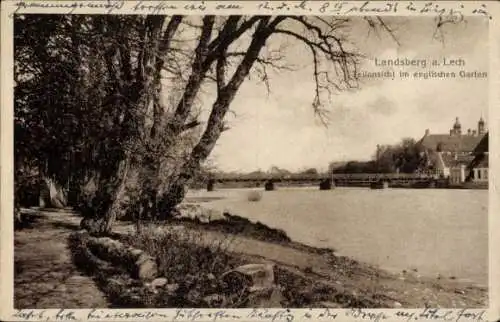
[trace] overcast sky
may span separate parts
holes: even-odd
[[[311,167],[326,169],[329,162],[371,158],[377,144],[392,144],[404,137],[420,138],[428,127],[432,133],[448,133],[456,117],[460,118],[463,129],[476,128],[478,119],[482,116],[487,120],[488,98],[488,81],[484,79],[430,79],[424,80],[406,79],[365,81],[357,91],[337,94],[329,105],[330,121],[328,128],[323,127],[311,109],[314,85],[307,48],[299,44],[293,45],[287,49],[287,58],[291,63],[303,66],[298,71],[271,74],[271,93],[267,95],[265,85],[253,80],[245,81],[231,107],[236,116],[231,115],[228,119],[231,130],[224,132],[213,152],[211,158],[220,169],[227,171],[252,171],[258,169],[267,170],[272,166],[295,170]],[[433,22],[429,18],[417,17],[392,20],[400,46],[387,35],[368,34],[365,24],[354,25],[350,33],[350,40],[367,58],[361,65],[360,70],[382,70],[374,64],[374,59],[417,58],[429,59],[462,58],[467,65],[463,67],[438,67],[435,71],[488,71],[488,21],[481,19],[469,19],[466,23],[445,26],[444,43],[433,38],[435,31]],[[418,68],[405,68],[410,72],[415,70],[428,71],[430,67],[425,70]],[[271,38],[271,42],[282,40]]]

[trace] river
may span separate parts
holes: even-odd
[[[425,276],[462,279],[484,286],[488,285],[488,190],[414,189],[395,189],[373,190],[365,188],[338,188],[327,191],[319,191],[317,187],[287,188],[280,187],[275,191],[264,192],[261,200],[257,202],[248,202],[247,197],[251,189],[221,189],[211,192],[196,190],[188,192],[189,197],[214,197],[213,201],[208,202],[207,206],[222,210],[247,218],[253,221],[259,221],[271,227],[283,229],[294,240],[311,246],[332,248],[340,255],[344,255],[390,271],[413,270]]]

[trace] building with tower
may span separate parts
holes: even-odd
[[[486,127],[485,122],[483,118],[484,117],[481,117],[478,123],[478,133],[479,135],[483,135],[486,134]]]
[[[425,135],[418,142],[421,151],[421,156],[427,158],[428,162],[428,167],[438,176],[444,178],[449,178],[451,184],[463,184],[466,180],[473,181],[487,181],[488,176],[487,169],[487,161],[477,165],[482,167],[478,176],[479,169],[474,168],[473,160],[477,157],[477,148],[481,142],[487,138],[488,134],[484,118],[480,118],[475,129],[462,130],[462,124],[457,116],[453,125],[448,134],[432,134],[428,128],[425,132]],[[471,172],[477,174],[471,176]]]
[[[454,124],[452,129],[450,131],[450,136],[456,136],[461,135],[461,125],[459,121],[459,118],[457,117]]]

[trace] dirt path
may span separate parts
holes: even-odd
[[[28,227],[15,232],[14,243],[14,259],[15,263],[14,284],[14,305],[16,309],[27,308],[104,308],[108,307],[108,303],[104,295],[94,284],[90,277],[82,275],[72,263],[71,254],[67,246],[67,239],[70,233],[75,229],[73,225],[68,225],[66,218],[67,213],[41,212],[27,216],[31,221]]]

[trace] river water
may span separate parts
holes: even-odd
[[[481,285],[488,285],[488,190],[414,189],[395,189],[373,190],[365,188],[338,188],[328,191],[319,191],[317,187],[299,188],[280,188],[276,191],[262,192],[264,197],[258,202],[248,202],[247,197],[252,189],[222,189],[211,192],[198,190],[189,192],[188,197],[204,197],[223,198],[208,202],[207,206],[222,210],[247,218],[253,221],[259,221],[271,227],[283,229],[293,240],[316,247],[328,247],[334,249],[337,254],[344,255],[390,271],[414,270],[423,275],[433,277],[440,275],[444,278],[454,277]]]

